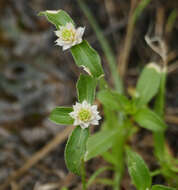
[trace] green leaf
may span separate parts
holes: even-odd
[[[115,140],[116,135],[117,137],[118,129],[112,130],[104,130],[96,133],[90,137],[88,138],[87,145],[87,150],[84,157],[85,161],[86,161],[92,158],[97,156],[98,155],[103,153],[109,149],[112,145]]]
[[[77,83],[77,87],[78,97],[79,102],[81,102],[85,100],[89,103],[92,104],[95,98],[95,93],[97,81],[95,78],[89,77],[91,76],[81,74],[79,79]]]
[[[152,111],[148,108],[141,108],[140,110],[139,108],[139,112],[138,110],[134,116],[133,116],[135,120],[140,126],[155,132],[158,131],[162,131],[166,129],[167,127],[163,120],[162,119],[159,115]]]
[[[89,132],[88,128],[84,129],[83,129],[79,126],[77,126],[73,131],[70,137],[69,138],[65,148],[65,160],[67,168],[72,172],[78,175],[81,175],[81,165],[84,155],[86,151],[86,144],[89,134]]]
[[[42,16],[47,16],[45,17],[49,20],[48,21],[55,25],[58,30],[61,27],[59,26],[64,26],[68,23],[73,23],[73,25],[75,25],[73,21],[69,15],[64,11],[63,10],[59,10],[57,11],[47,11],[41,12],[37,15]]]
[[[83,67],[88,73],[94,77],[96,77],[98,78],[104,75],[103,70],[101,64],[101,60],[97,52],[89,45],[87,41],[83,40],[83,42],[79,44],[72,47],[71,50],[72,55],[74,58],[75,62],[79,67]]]
[[[152,188],[152,190],[175,190],[177,189],[173,188],[161,185],[153,185]]]
[[[141,74],[141,75],[138,80],[136,88],[136,91],[138,95],[137,103],[139,106],[142,105],[146,104],[155,96],[158,91],[160,82],[160,78],[161,76],[160,71],[158,66],[152,63],[145,67]]]
[[[103,104],[103,111],[105,120],[104,120],[102,128],[104,128],[112,130],[112,128],[114,128],[118,126],[118,117],[117,112],[112,110],[107,107],[106,108]]]
[[[127,106],[130,105],[130,102],[125,96],[113,91],[109,90],[104,90],[100,91],[97,95],[97,97],[102,103],[105,107],[111,110],[120,111],[124,111]]]
[[[166,86],[167,71],[166,69],[162,72],[161,73],[160,84],[158,93],[155,99],[155,103],[154,108],[155,112],[161,116],[163,119],[164,115],[165,100]]]
[[[127,154],[127,160],[128,170],[131,177],[132,182],[137,188],[137,189],[141,190],[145,190],[150,189],[152,181],[149,169],[148,168],[143,159],[136,153],[132,151],[128,148],[126,152]]]
[[[68,125],[73,124],[73,120],[74,121],[72,117],[70,117],[69,113],[73,111],[73,109],[69,107],[56,107],[51,113],[49,119],[53,122],[57,124],[64,124]]]

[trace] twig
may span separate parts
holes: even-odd
[[[176,70],[178,70],[178,61],[168,67],[168,73],[171,73],[175,71]]]
[[[121,54],[120,55],[118,59],[118,70],[123,79],[125,75],[127,69],[129,56],[131,48],[132,41],[135,25],[136,22],[138,18],[141,14],[145,8],[149,3],[152,0],[141,0],[140,3],[138,0],[132,0],[131,3],[131,8],[130,8],[128,24],[127,31],[125,39],[124,47]],[[138,1],[139,3],[138,5]]]
[[[166,115],[165,118],[167,122],[175,124],[178,124],[178,117],[174,115]]]
[[[16,180],[23,175],[32,167],[40,160],[46,156],[49,153],[56,148],[59,144],[63,142],[71,132],[72,131],[74,127],[69,126],[61,132],[56,135],[52,140],[39,151],[33,155],[32,156],[22,167],[10,175],[4,183],[4,184],[1,185],[0,188],[2,190],[6,189],[12,181]]]

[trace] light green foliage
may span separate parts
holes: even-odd
[[[138,190],[146,190],[150,189],[151,185],[151,176],[148,168],[143,159],[138,154],[134,152],[129,149],[127,149],[127,160],[128,170],[132,180],[132,183],[136,186]]]
[[[136,8],[132,17],[134,24],[138,18],[146,7],[150,2],[152,0],[141,0]]]
[[[79,102],[83,102],[82,101],[86,100],[87,102],[92,104],[95,98],[95,93],[97,81],[95,78],[89,77],[91,76],[81,74],[79,79],[77,83],[77,89]]]
[[[152,190],[175,190],[177,189],[173,188],[161,185],[153,185],[152,188]]]
[[[68,188],[64,187],[63,186],[61,190],[68,190]]]
[[[94,77],[99,78],[104,75],[103,70],[101,64],[101,60],[97,52],[89,45],[87,41],[85,41],[84,39],[82,43],[72,47],[71,50],[71,52],[75,61],[75,62],[79,67],[83,67],[86,71],[87,72]]]
[[[120,94],[114,91],[108,90],[103,90],[101,91],[97,94],[97,98],[101,101],[103,105],[111,110],[122,111],[124,111],[126,107],[130,105],[130,103],[126,96]]]
[[[59,10],[55,12],[47,11],[41,12],[40,11],[39,16],[44,16],[42,15],[47,16],[45,17],[49,20],[48,21],[55,25],[58,30],[61,27],[59,26],[64,26],[68,23],[72,23],[74,24],[73,20],[72,19],[66,12],[62,10]]]
[[[134,117],[135,121],[141,126],[152,131],[162,131],[166,129],[166,125],[159,115],[152,111],[148,108],[140,108],[133,117]]]
[[[69,138],[65,148],[65,160],[67,168],[72,172],[78,175],[81,175],[81,163],[85,153],[86,149],[86,143],[89,135],[89,131],[87,127],[87,129],[82,129],[82,128],[78,126],[73,131],[70,137]]]
[[[85,159],[86,161],[92,158],[97,156],[97,155],[101,154],[106,151],[111,147],[114,142],[118,132],[118,129],[114,129],[116,130],[104,130],[96,133],[90,137],[89,138],[87,142],[87,150],[85,155]]]
[[[111,167],[103,167],[101,168],[100,168],[93,173],[92,175],[89,179],[87,183],[87,187],[89,187],[96,179],[98,175],[105,171],[112,169]]]
[[[137,83],[136,89],[136,93],[138,94],[137,104],[140,106],[144,105],[145,104],[149,103],[150,100],[155,96],[158,91],[159,87],[161,74],[160,73],[159,69],[157,67],[159,66],[153,67],[152,67],[149,65],[145,67],[141,74]]]
[[[77,66],[83,68],[87,73],[87,75],[81,74],[76,86],[77,88],[78,101],[82,103],[85,99],[89,104],[93,104],[95,97],[95,93],[98,81],[101,90],[98,92],[97,97],[102,104],[104,111],[104,121],[102,125],[101,130],[90,136],[88,128],[83,129],[79,126],[76,127],[68,139],[65,149],[65,160],[67,168],[74,173],[82,176],[82,184],[83,190],[86,190],[89,185],[96,181],[103,184],[112,186],[114,190],[118,190],[125,168],[125,156],[126,154],[128,170],[132,181],[138,190],[175,190],[166,186],[156,185],[151,186],[152,181],[150,172],[143,159],[129,148],[126,149],[128,138],[135,133],[134,125],[136,121],[140,126],[152,131],[158,136],[157,139],[159,141],[156,146],[158,150],[163,144],[165,138],[158,138],[163,134],[167,127],[163,119],[164,99],[165,89],[166,73],[163,73],[159,67],[154,63],[147,65],[142,72],[138,80],[136,88],[136,96],[129,100],[123,93],[123,88],[122,83],[116,69],[116,60],[107,42],[98,27],[96,23],[83,2],[79,0],[78,1],[85,12],[90,21],[94,23],[93,25],[110,65],[112,75],[117,92],[113,90],[111,90],[103,76],[104,74],[100,58],[97,52],[91,47],[87,41],[83,40],[81,43],[71,47],[70,51]],[[68,22],[75,24],[68,14],[64,11],[61,10],[57,11],[48,11],[42,12],[38,15],[43,15],[59,30],[61,26],[65,26]],[[91,177],[87,184],[85,171],[84,162],[89,160],[99,155],[101,156],[113,166],[111,167],[104,167],[96,171]],[[58,124],[65,124],[70,125],[74,123],[74,119],[68,114],[74,110],[72,108],[62,107],[57,107],[50,115],[50,120]],[[134,12],[132,20],[133,24],[146,6],[150,0],[142,0],[138,5]],[[77,114],[77,118],[85,122],[92,118],[90,110],[83,108]],[[106,170],[111,170],[112,169],[114,173],[114,179],[102,178],[97,178],[100,173]],[[158,93],[155,106],[155,112],[148,108],[148,104]],[[70,38],[71,34],[66,31],[62,36],[66,39]],[[162,168],[165,170],[159,170],[162,172],[170,171],[169,168]],[[161,151],[157,150],[160,158]]]
[[[51,121],[57,124],[63,124],[68,125],[73,124],[73,120],[74,122],[73,118],[70,117],[69,113],[73,111],[73,109],[68,107],[56,107],[51,113],[49,118],[50,118]]]

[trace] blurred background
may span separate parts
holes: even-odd
[[[126,85],[128,94],[134,89],[138,76],[144,65],[151,61],[155,61],[161,64],[161,59],[160,55],[154,52],[145,41],[145,35],[152,37],[157,36],[166,46],[168,57],[168,66],[169,72],[167,85],[166,106],[166,120],[169,125],[167,133],[167,145],[174,156],[178,156],[178,60],[178,0],[173,0],[169,1],[165,0],[148,0],[138,8],[138,5],[142,0],[83,0],[85,6],[76,0],[0,0],[0,185],[0,189],[25,190],[43,190],[60,189],[64,184],[72,190],[80,189],[80,179],[68,173],[64,162],[63,154],[65,139],[61,140],[55,136],[63,133],[66,127],[55,125],[48,120],[48,116],[51,110],[58,105],[72,105],[76,98],[75,84],[81,71],[76,67],[69,51],[62,52],[60,47],[55,46],[54,42],[56,38],[54,34],[55,28],[43,17],[38,17],[37,14],[41,11],[63,9],[69,13],[78,26],[86,26],[85,37],[95,49],[99,52],[108,82],[113,85],[108,64],[106,48],[102,43],[102,38],[98,39],[101,31],[111,50],[110,56],[114,57],[118,69]],[[151,134],[143,129],[133,139],[133,143],[136,148],[148,163],[151,169],[156,168],[156,163],[153,157]],[[105,162],[99,158],[88,162],[88,176]],[[133,188],[127,175],[123,180],[122,189],[132,190]],[[160,183],[164,184],[164,177],[158,176],[154,179],[154,183]],[[109,187],[94,185],[90,189],[110,189]],[[39,157],[34,158],[34,153],[39,153]],[[52,140],[53,144],[50,147],[46,147]],[[45,145],[46,153],[41,151]],[[29,165],[25,165],[27,159],[29,159]],[[159,48],[160,43],[153,44]],[[53,143],[53,138],[59,139]],[[108,172],[106,175],[112,176]],[[23,170],[19,170],[22,166]]]

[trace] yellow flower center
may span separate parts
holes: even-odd
[[[72,41],[74,39],[74,35],[75,35],[73,30],[65,29],[62,31],[62,39],[65,41]]]
[[[91,111],[90,111],[86,109],[83,109],[83,108],[79,111],[78,116],[78,117],[81,121],[86,122],[90,120],[91,116]]]

